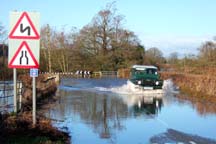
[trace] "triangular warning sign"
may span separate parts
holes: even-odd
[[[38,33],[29,16],[27,12],[23,12],[15,25],[9,35],[9,38],[12,39],[39,39],[40,37]]]
[[[10,62],[8,67],[11,68],[37,68],[39,67],[38,63],[30,49],[26,41],[23,41],[13,57],[12,58]]]

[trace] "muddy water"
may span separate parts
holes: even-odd
[[[216,140],[216,110],[214,110],[215,104],[208,102],[208,106],[211,110],[210,112],[206,109],[200,113],[200,107],[205,107],[205,102],[200,102],[198,108],[190,101],[176,98],[175,95],[178,93],[170,80],[165,81],[163,94],[154,93],[152,94],[143,94],[139,91],[130,91],[128,81],[124,79],[113,79],[105,78],[103,79],[62,79],[62,80],[57,93],[60,97],[59,101],[56,102],[55,107],[49,110],[46,115],[54,120],[53,125],[67,132],[71,135],[73,144],[108,144],[112,143],[121,144],[149,144],[151,138],[165,132],[169,129],[172,129],[178,131]]]

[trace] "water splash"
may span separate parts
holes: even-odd
[[[160,99],[165,96],[166,97],[172,96],[178,93],[179,92],[177,87],[176,87],[171,79],[166,79],[168,80],[164,80],[164,83],[162,89],[156,90],[144,90],[138,87],[130,81],[129,80],[124,84],[122,86],[106,87],[95,87],[96,90],[104,92],[111,92],[116,94],[123,99],[124,103],[125,103],[129,106],[131,106],[138,103],[143,100],[151,102],[154,98],[158,98]]]
[[[177,93],[178,91],[177,87],[174,85],[171,79],[167,79],[169,80],[164,80],[164,82],[163,86],[161,90],[160,89],[158,90],[144,90],[131,82],[131,81],[128,80],[125,84],[121,86],[109,87],[110,88],[104,87],[95,87],[96,90],[100,91],[109,92],[109,91],[114,93],[123,94],[135,94],[137,95],[142,94],[140,95],[147,94],[151,94],[164,93],[168,94],[173,93]]]
[[[136,85],[131,82],[132,81],[127,80],[127,81],[119,79],[109,79],[102,83],[100,81],[94,80],[91,81],[83,79],[82,80],[77,82],[76,80],[77,79],[73,80],[73,85],[66,83],[62,85],[59,86],[60,89],[70,90],[75,91],[80,90],[98,92],[102,92],[109,93],[109,92],[121,95],[156,95],[161,94],[171,96],[179,92],[177,87],[176,87],[171,79],[164,80],[164,83],[162,89],[156,90],[143,90],[143,88]]]
[[[164,89],[165,95],[170,96],[172,96],[174,94],[178,94],[179,92],[179,87],[178,87],[173,83],[172,79],[166,79],[168,80],[164,80],[163,89],[162,87],[163,91]]]

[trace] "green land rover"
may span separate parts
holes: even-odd
[[[162,89],[163,84],[163,80],[160,79],[158,72],[158,68],[154,66],[140,65],[133,65],[131,69],[130,77],[130,81],[134,84],[139,86],[143,88],[144,89]]]

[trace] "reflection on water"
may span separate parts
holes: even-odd
[[[150,138],[155,135],[165,132],[169,128],[176,129],[190,133],[196,132],[194,134],[212,138],[216,137],[216,130],[211,126],[216,124],[216,116],[202,118],[197,114],[195,110],[186,103],[179,103],[177,99],[170,95],[171,92],[166,92],[165,94],[169,93],[169,95],[138,95],[129,93],[125,93],[125,85],[128,81],[121,79],[64,79],[59,87],[58,94],[60,98],[55,107],[51,109],[47,112],[47,116],[56,120],[52,123],[59,128],[68,131],[72,138],[72,143],[77,143],[81,144],[90,143],[98,144],[105,143],[137,143],[144,144],[149,143]],[[116,93],[111,90],[118,87],[118,91],[124,91],[123,95],[123,92]],[[195,118],[197,122],[194,122]]]
[[[183,103],[186,102],[190,103],[190,105],[196,109],[199,114],[204,116],[212,114],[214,114],[212,115],[216,114],[216,98],[214,97],[202,97],[202,98],[194,96],[193,97],[185,95],[177,95],[178,99],[182,101]]]
[[[153,116],[159,113],[161,109],[163,103],[162,98],[150,97],[143,97],[143,98],[139,100],[137,104],[133,105],[134,114],[138,116],[139,115],[146,115]]]
[[[122,127],[120,119],[121,118],[127,117],[129,114],[127,110],[127,105],[121,102],[120,98],[106,95],[107,94],[98,94],[93,92],[81,91],[64,91],[60,90],[58,94],[62,96],[58,104],[59,108],[57,108],[53,111],[51,113],[56,119],[60,118],[64,118],[64,120],[71,119],[69,118],[76,119],[76,121],[81,121],[85,123],[90,125],[94,130],[96,132],[103,138],[109,138],[111,134],[111,127],[117,129],[121,129]]]
[[[161,109],[163,103],[161,98],[151,97],[143,97],[139,96],[139,99],[135,105],[129,106],[122,100],[122,97],[118,97],[111,94],[100,94],[92,92],[82,91],[65,91],[59,90],[58,94],[62,96],[56,108],[50,111],[50,116],[56,119],[62,120],[66,120],[72,118],[90,125],[98,135],[102,138],[110,138],[114,130],[119,130],[126,129],[122,123],[123,120],[129,117],[134,117],[143,116],[147,118],[154,118],[154,116],[158,114]],[[64,119],[58,119],[62,117]]]

